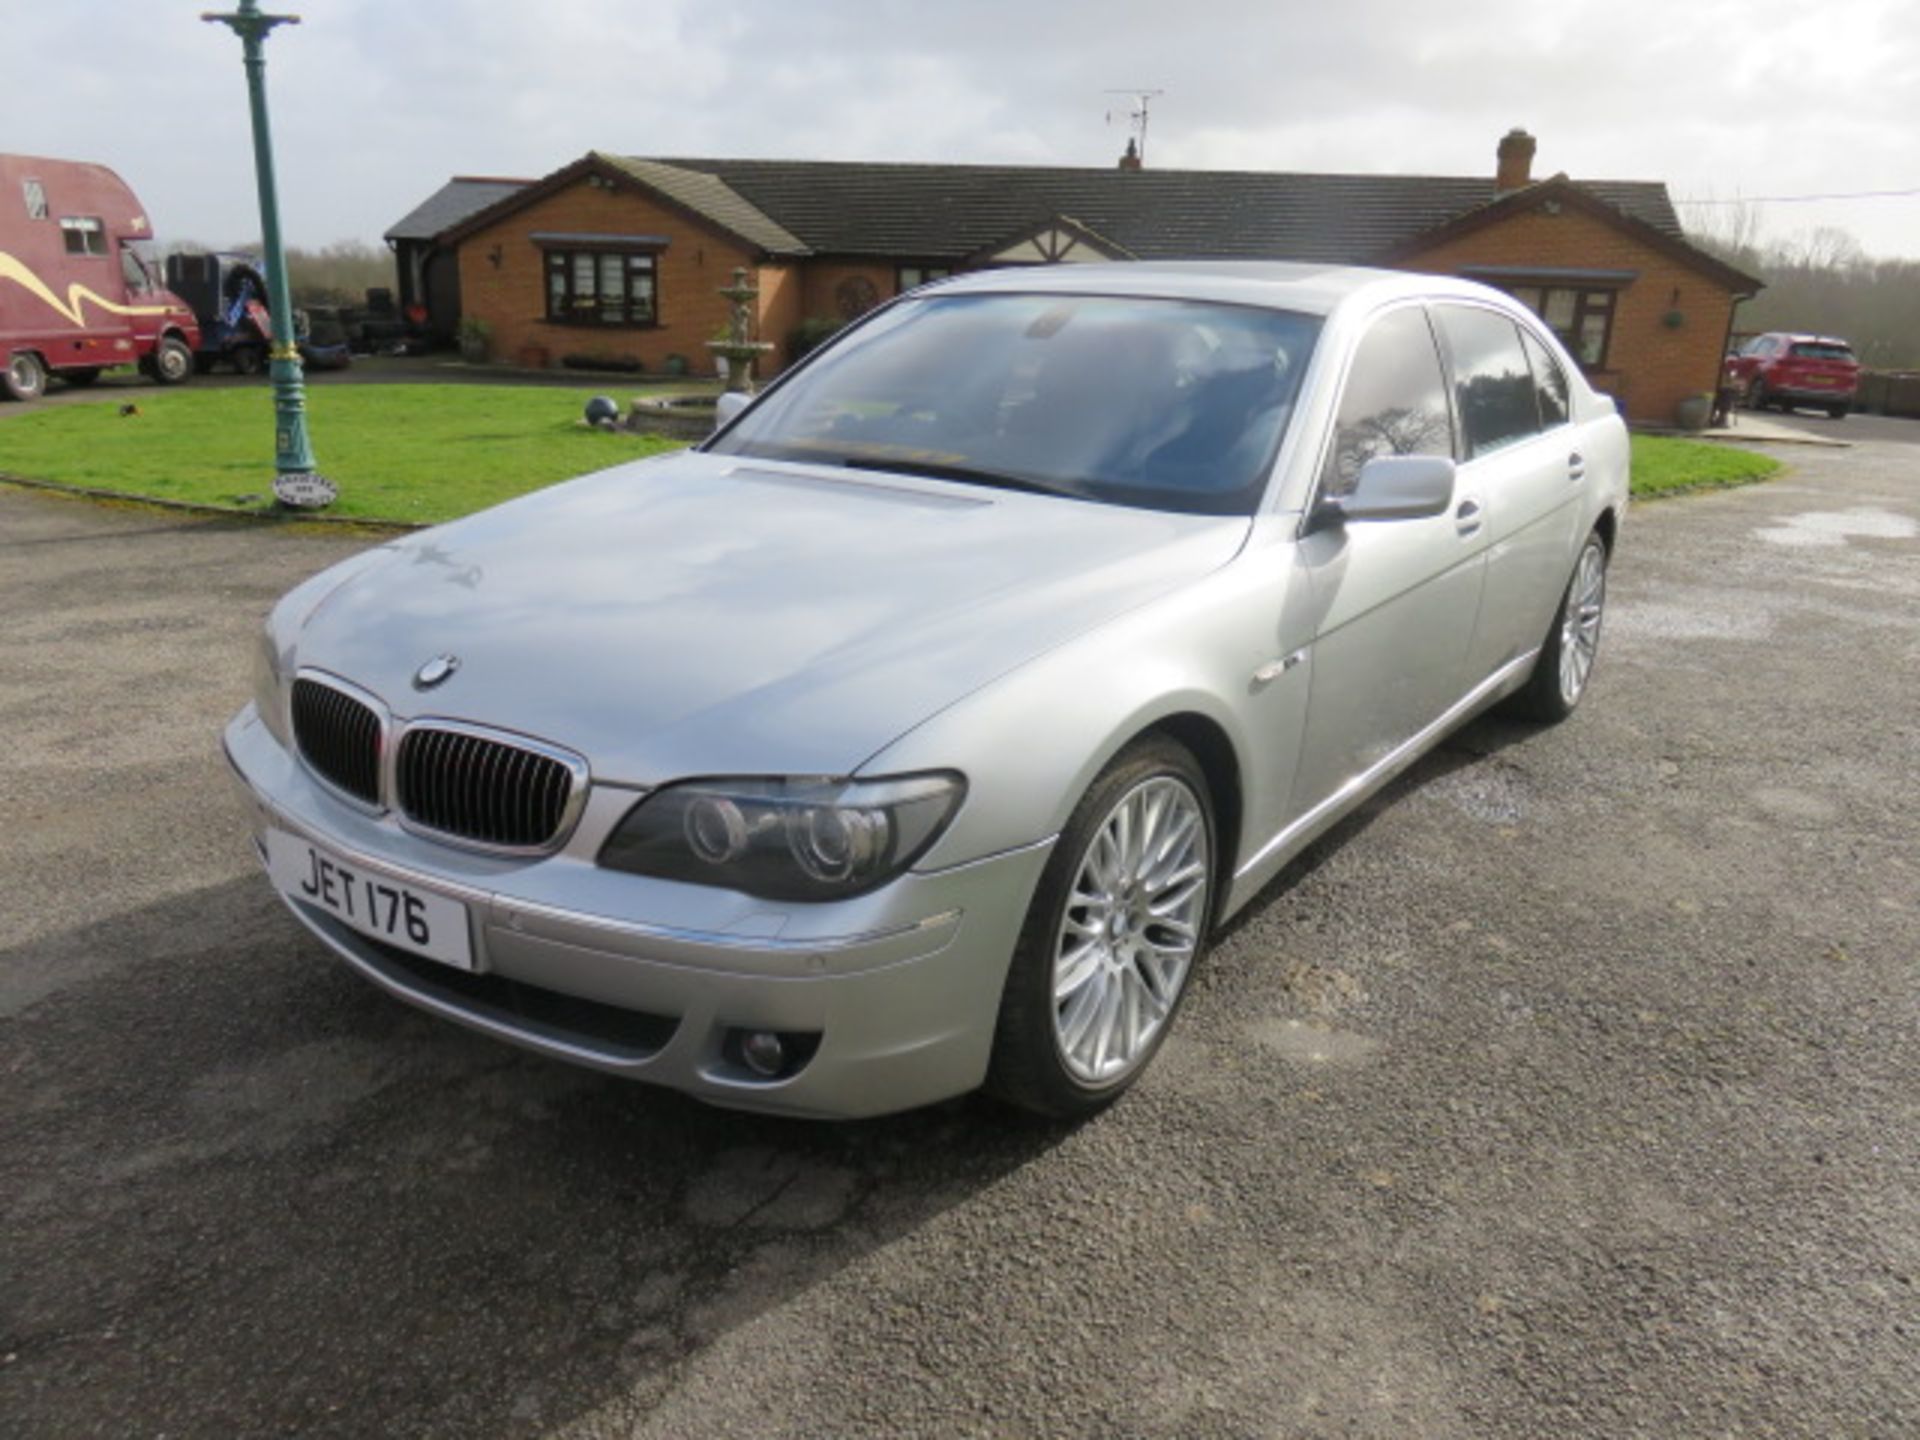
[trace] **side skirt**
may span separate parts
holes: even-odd
[[[1363,801],[1404,771],[1448,733],[1524,684],[1539,655],[1538,647],[1502,665],[1441,715],[1365,771],[1347,780],[1334,792],[1272,836],[1236,873],[1220,918],[1224,920],[1249,902],[1285,865]]]

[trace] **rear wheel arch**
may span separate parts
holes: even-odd
[[[1598,533],[1610,557],[1614,551],[1618,525],[1618,519],[1615,511],[1611,506],[1602,511],[1596,519],[1593,529]]]

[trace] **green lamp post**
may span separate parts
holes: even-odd
[[[336,499],[336,488],[319,473],[308,435],[302,366],[294,339],[293,315],[285,256],[281,239],[265,85],[264,40],[280,24],[299,23],[299,16],[261,14],[257,0],[239,0],[237,13],[204,13],[201,20],[226,25],[242,39],[249,94],[271,324],[270,371],[273,384],[276,425],[274,494],[285,504],[315,509]]]

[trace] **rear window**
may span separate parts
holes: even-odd
[[[1789,353],[1792,358],[1829,360],[1853,362],[1856,357],[1846,344],[1818,342],[1802,342],[1791,344]]]
[[[1514,321],[1495,311],[1443,303],[1435,311],[1451,352],[1457,408],[1465,434],[1467,458],[1471,459],[1525,439],[1541,431],[1541,417],[1532,374]]]

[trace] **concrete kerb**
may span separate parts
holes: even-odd
[[[170,499],[103,488],[76,485],[0,472],[0,483],[76,498],[201,515],[213,518],[235,518],[271,524],[311,525],[383,532],[411,532],[429,528],[429,523],[328,515],[282,507],[258,509]]]
[[[1850,448],[1853,442],[1816,435],[1746,415],[1735,425],[1716,427],[1696,432],[1673,431],[1667,432],[1686,438],[1733,442],[1802,445],[1829,448]]]

